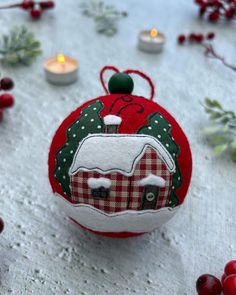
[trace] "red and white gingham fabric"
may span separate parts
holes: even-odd
[[[74,203],[82,203],[91,205],[105,212],[110,213],[128,210],[141,210],[144,187],[139,185],[139,181],[151,174],[164,178],[166,182],[165,188],[160,188],[159,195],[157,200],[156,209],[168,206],[172,182],[172,176],[165,164],[158,156],[156,152],[151,148],[147,148],[145,153],[140,161],[136,166],[134,173],[130,178],[119,173],[101,174],[97,172],[86,172],[80,171],[71,177],[72,199]],[[91,189],[89,188],[87,183],[89,178],[98,178],[101,177],[109,178],[111,181],[110,193],[109,198],[103,199],[94,198],[91,193]]]

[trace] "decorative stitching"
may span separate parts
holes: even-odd
[[[122,111],[128,107],[133,105],[134,106],[135,105],[140,106],[140,110],[137,110],[137,113],[143,113],[144,112],[144,108],[141,104],[137,103],[129,103],[129,104],[122,107],[120,109],[117,113],[117,115],[120,115]]]
[[[123,95],[121,96],[116,98],[113,102],[109,110],[109,113],[111,113],[117,101],[121,99],[122,101],[127,102],[132,102],[133,100],[133,98],[131,96],[127,95]]]
[[[132,212],[136,215],[142,215],[147,213],[156,214],[157,212],[169,210],[167,211],[178,211],[176,210],[180,208],[180,206],[177,206],[173,208],[171,207],[165,207],[158,209],[151,209],[138,211],[136,210],[128,210],[112,213],[106,213],[90,205],[86,204],[74,204],[66,199],[62,196],[57,193],[54,193],[58,196],[73,207],[87,207],[92,210],[101,214],[107,217],[113,218],[114,217],[121,215],[126,215],[131,213]]]
[[[166,165],[169,171],[171,172],[175,171],[175,164],[170,154],[169,153],[161,143],[155,138],[149,135],[143,135],[137,134],[133,135],[127,134],[96,134],[85,137],[83,140],[79,145],[79,146],[74,156],[72,164],[69,170],[69,174],[72,175],[76,174],[79,171],[83,171],[87,172],[92,171],[96,171],[103,174],[107,174],[109,173],[123,171],[123,174],[127,176],[131,176],[132,175],[134,170],[137,163],[142,157],[144,153],[149,146],[153,148]],[[156,149],[152,144],[148,143],[144,144],[144,146],[140,154],[136,156],[133,162],[132,169],[128,172],[118,168],[113,168],[105,171],[101,169],[98,167],[89,168],[89,169],[83,166],[79,167],[74,172],[72,168],[75,165],[76,159],[82,146],[87,139],[91,138],[94,137],[117,137],[115,138],[123,137],[127,137],[146,138],[150,138],[155,141],[162,151]],[[169,167],[169,166],[165,158],[163,157],[162,152],[164,152],[168,159],[171,163],[173,167],[173,168]]]

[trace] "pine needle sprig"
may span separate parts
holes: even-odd
[[[108,5],[106,4],[102,1],[98,0],[93,0],[91,1],[84,1],[81,5],[82,13],[86,16],[94,19],[96,26],[96,31],[99,33],[104,34],[108,36],[110,36],[114,35],[117,31],[117,21],[127,16],[127,12],[125,12],[117,11],[115,7],[112,5]]]
[[[15,65],[18,64],[29,65],[42,53],[41,46],[40,42],[36,40],[33,33],[28,31],[27,27],[22,26],[20,27],[15,27],[10,31],[8,35],[4,35],[0,41],[0,59],[3,64]]]
[[[207,114],[208,112],[212,124],[208,127],[204,128],[204,132],[207,136],[214,148],[215,155],[219,155],[226,151],[229,152],[233,161],[236,161],[236,112],[229,110],[225,110],[222,106],[217,100],[213,100],[206,97],[204,107]]]

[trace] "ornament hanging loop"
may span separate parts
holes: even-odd
[[[107,95],[108,93],[109,95],[109,92],[104,80],[104,73],[108,70],[114,71],[114,72],[118,73],[120,72],[119,69],[113,66],[104,66],[100,72],[100,80],[103,87]]]
[[[155,88],[153,83],[150,77],[149,77],[144,73],[140,71],[131,69],[128,69],[124,71],[127,74],[134,74],[138,75],[142,78],[146,80],[149,83],[150,89],[151,87],[150,98],[148,99],[153,100],[155,93]]]
[[[134,74],[139,75],[139,76],[147,81],[151,89],[150,96],[149,100],[153,100],[155,93],[155,88],[153,83],[150,77],[148,76],[144,73],[138,70],[130,69],[128,69],[123,72],[123,73],[130,74]],[[103,87],[107,95],[108,93],[109,95],[109,91],[105,83],[104,78],[104,73],[108,70],[115,71],[113,72],[118,73],[120,72],[119,69],[114,66],[104,66],[100,72],[100,80]]]

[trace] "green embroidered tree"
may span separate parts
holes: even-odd
[[[175,161],[176,169],[173,175],[172,184],[171,196],[170,197],[169,206],[172,207],[179,205],[179,200],[177,195],[176,194],[176,189],[181,186],[182,180],[182,178],[178,164],[178,156],[180,152],[179,146],[175,143],[174,139],[171,135],[170,132],[172,127],[171,126],[168,122],[159,112],[151,114],[148,121],[148,125],[146,126],[141,127],[138,131],[139,134],[144,134],[153,136],[159,140],[168,151],[174,160]]]
[[[71,196],[70,179],[69,170],[73,161],[73,158],[76,151],[81,140],[90,134],[95,133],[103,133],[103,121],[99,115],[99,114],[103,108],[103,105],[101,101],[95,101],[83,109],[79,117],[75,121],[67,130],[67,139],[65,145],[57,152],[56,159],[56,166],[54,172],[55,177],[62,187],[63,192],[68,196],[72,197]]]

